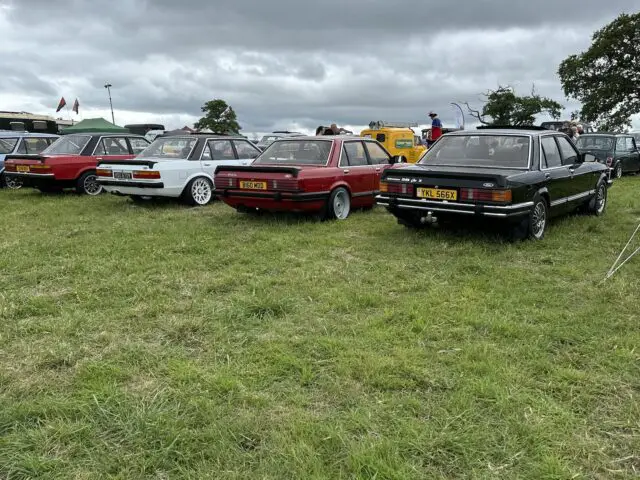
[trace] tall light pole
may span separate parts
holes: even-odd
[[[113,109],[112,101],[110,91],[111,86],[112,88],[112,84],[108,83],[103,86],[108,90],[108,93],[110,104],[112,119],[112,123],[115,124],[114,114]]]

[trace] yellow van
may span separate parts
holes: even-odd
[[[369,122],[369,128],[362,131],[359,136],[374,139],[381,143],[392,156],[401,155],[406,158],[407,163],[415,163],[420,157],[427,147],[418,143],[420,137],[416,136],[411,127],[417,127],[419,124],[405,123],[392,123],[379,121]]]

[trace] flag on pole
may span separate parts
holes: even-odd
[[[79,113],[79,102],[77,98],[76,98],[73,105],[72,110],[73,111],[77,114]]]
[[[65,105],[66,107],[66,102],[64,98],[65,97],[61,97],[60,101],[57,108],[56,112],[59,112]]]

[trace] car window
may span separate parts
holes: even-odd
[[[369,157],[372,164],[390,164],[390,157],[384,149],[379,145],[375,143],[371,142],[365,142]]]
[[[543,168],[551,168],[561,166],[561,157],[556,143],[553,136],[547,136],[542,138],[541,142],[543,155]]]
[[[210,140],[208,143],[208,147],[210,151],[210,160],[234,160],[236,159],[231,142],[230,140]]]
[[[137,155],[140,153],[149,146],[149,142],[140,138],[130,137],[129,140],[133,154]]]
[[[572,146],[567,138],[563,137],[556,137],[559,146],[563,165],[572,165],[577,162],[578,154]]]
[[[342,161],[342,165],[347,166],[357,166],[368,165],[365,151],[362,142],[356,141],[358,142],[344,142],[344,152]]]
[[[0,138],[0,154],[8,154],[13,152],[18,141],[18,138]]]
[[[233,142],[235,146],[237,154],[239,159],[243,159],[254,158],[261,153],[258,149],[252,146],[249,142],[240,140],[234,140]]]
[[[635,143],[633,137],[625,137],[626,143],[626,149],[627,151],[631,151],[635,150]]]
[[[95,155],[129,155],[129,152],[125,137],[104,137],[99,143],[95,151]]]
[[[626,151],[626,141],[624,137],[618,137],[616,140],[616,151]]]

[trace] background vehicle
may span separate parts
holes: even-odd
[[[130,134],[87,133],[85,134],[69,134],[61,137],[38,155],[20,154],[9,155],[5,162],[5,173],[8,179],[17,179],[23,181],[25,186],[29,186],[44,192],[56,191],[66,188],[73,188],[79,193],[94,195],[101,193],[102,188],[96,181],[95,169],[98,161],[109,159],[127,160],[131,159],[150,144],[142,136]]]
[[[393,157],[375,140],[345,135],[335,136],[308,136],[276,140],[248,167],[220,167],[215,175],[216,194],[227,204],[242,212],[262,210],[304,212],[319,212],[323,218],[346,219],[352,208],[371,208],[374,204],[374,196],[378,192],[380,176],[384,170],[400,158]]]
[[[4,172],[5,168],[4,163],[7,155],[16,154],[39,154],[56,140],[60,136],[51,134],[10,131],[0,131],[0,188],[6,186],[14,189],[22,187],[22,182],[18,179],[13,178],[7,181]]]
[[[359,135],[365,138],[372,138],[382,144],[391,155],[404,156],[408,163],[415,163],[426,149],[426,145],[421,145],[417,143],[415,133],[411,127],[417,127],[418,123],[394,123],[378,121],[369,123],[369,128],[362,131]]]
[[[38,115],[26,112],[14,112],[0,111],[0,130],[9,130],[23,132],[58,134],[59,130],[57,122],[51,117],[44,115]]]
[[[558,131],[563,131],[570,128],[572,120],[558,120],[556,121],[550,121],[542,122],[540,126],[546,129]],[[585,122],[575,121],[578,124],[582,125],[584,133],[595,133],[595,128],[590,124]]]
[[[304,136],[304,134],[298,132],[282,131],[275,131],[270,134],[264,135],[256,145],[261,151],[265,149],[268,146],[274,141],[281,138],[295,137]]]
[[[223,165],[249,165],[261,152],[253,143],[240,136],[224,136],[212,134],[189,134],[160,136],[133,161],[103,160],[98,164],[97,181],[108,192],[118,195],[128,195],[135,201],[143,201],[153,197],[165,197],[180,198],[190,205],[205,205],[213,199],[213,182],[216,169]]]
[[[163,135],[166,131],[167,130],[160,129],[158,130],[150,130],[144,134],[145,138],[150,142],[153,142],[158,136]]]
[[[416,165],[395,165],[383,174],[377,202],[387,208],[404,226],[417,227],[443,219],[480,219],[484,222],[495,220],[506,222],[515,238],[543,239],[550,217],[580,209],[600,216],[605,209],[610,182],[608,168],[596,161],[592,155],[580,153],[566,135],[553,131],[532,129],[489,129],[473,132],[463,131],[444,135],[428,150]]]
[[[161,124],[154,124],[150,123],[148,124],[132,124],[124,125],[124,128],[128,129],[131,133],[144,136],[150,131],[165,131],[165,126]]]
[[[599,132],[592,134],[584,134],[579,137],[576,142],[577,147],[581,153],[589,153],[595,156],[597,160],[611,168],[615,178],[620,178],[625,173],[636,173],[640,172],[640,153],[635,138],[630,134],[619,134]]]

